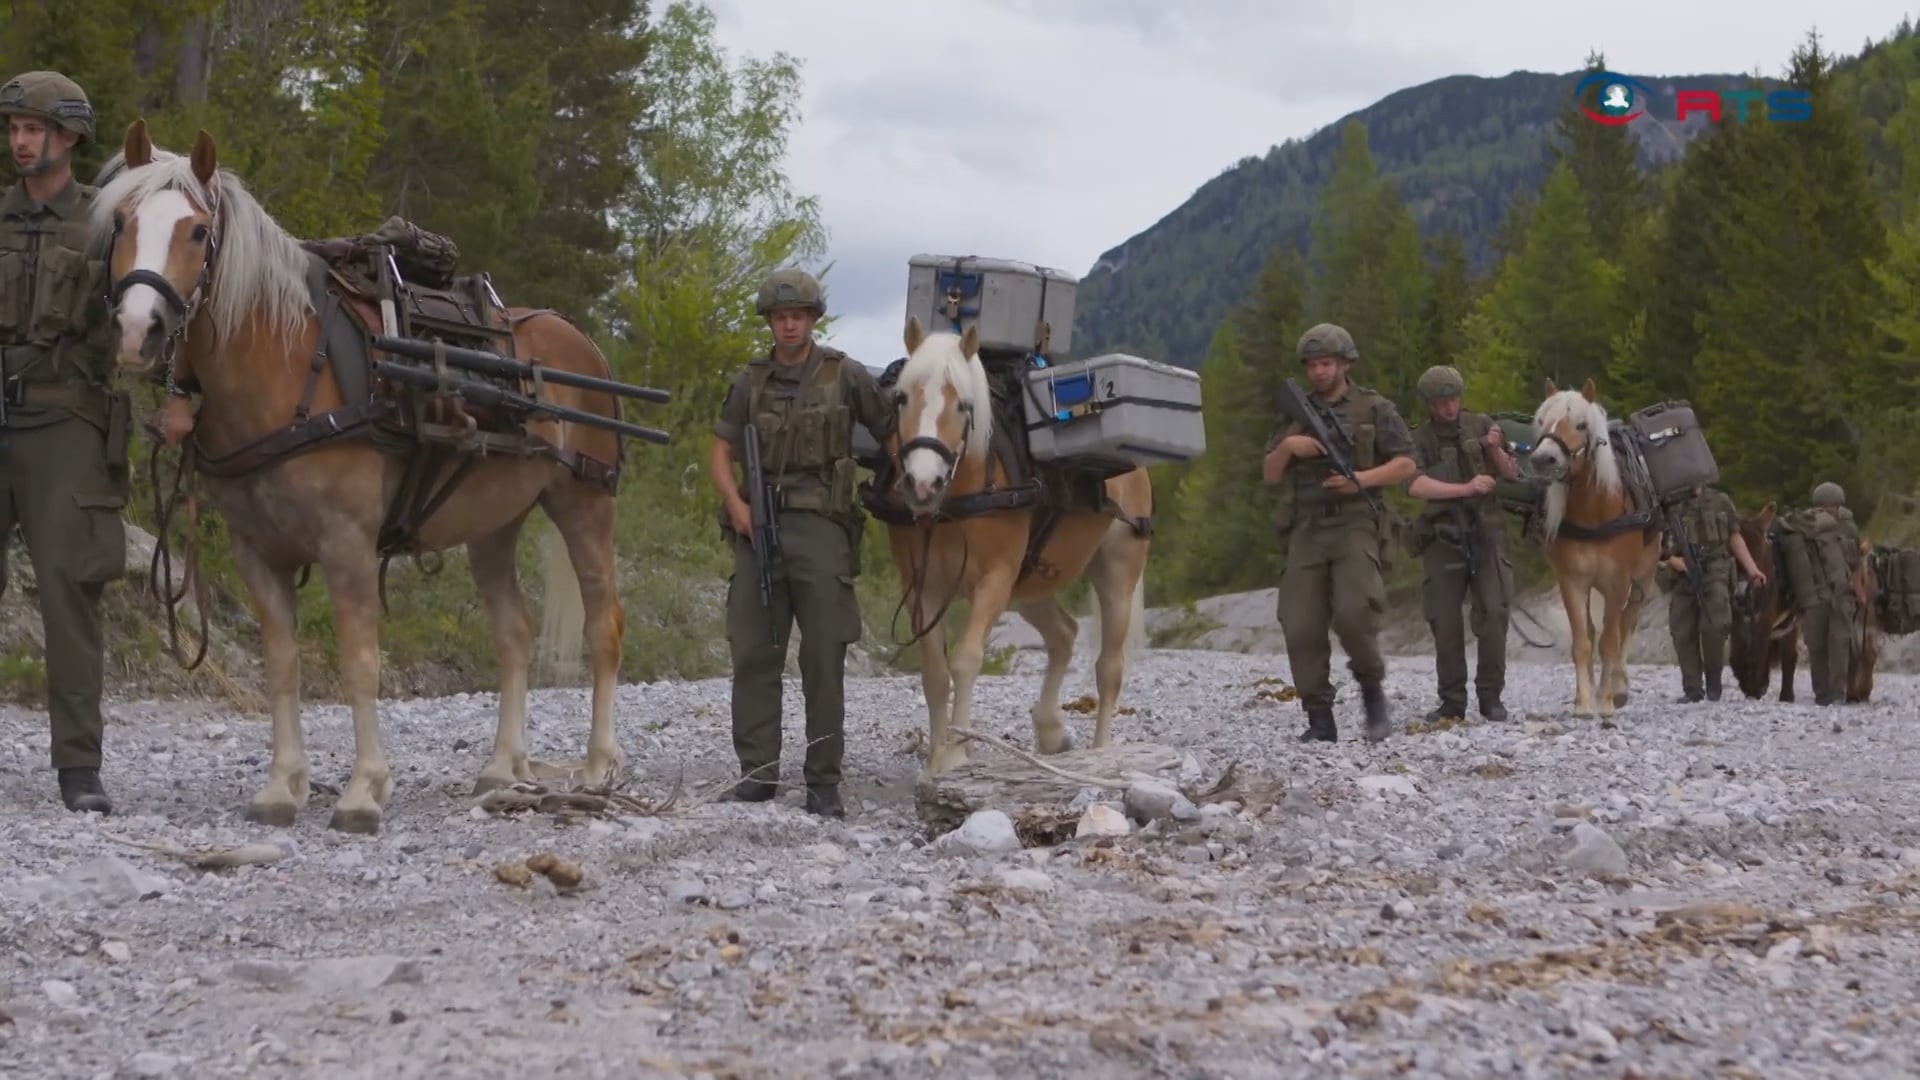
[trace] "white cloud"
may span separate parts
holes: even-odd
[[[1147,228],[1236,161],[1313,131],[1392,92],[1446,75],[1575,70],[1598,48],[1614,70],[1658,75],[1755,71],[1776,76],[1816,18],[1827,49],[1848,54],[1895,27],[1901,12],[1866,0],[1758,0],[1733,7],[1630,0],[1572,7],[1508,0],[1449,5],[1390,0],[1189,0],[830,0],[806,5],[760,0],[712,0],[721,42],[731,52],[762,56],[784,50],[803,61],[802,125],[790,135],[789,173],[798,192],[819,195],[830,234],[829,302],[840,318],[829,340],[875,368],[900,355],[908,257],[920,252],[1022,259],[1083,275],[1099,254]]]

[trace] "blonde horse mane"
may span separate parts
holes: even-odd
[[[97,239],[104,244],[114,231],[114,214],[131,199],[137,203],[165,190],[177,190],[200,211],[215,216],[218,247],[206,305],[220,339],[234,341],[257,310],[268,326],[290,342],[297,339],[313,311],[307,283],[309,257],[299,243],[267,214],[239,179],[227,169],[217,170],[210,191],[196,178],[190,158],[155,148],[150,164],[121,171],[101,191],[94,204],[90,223]]]
[[[1578,390],[1562,390],[1546,398],[1536,410],[1533,421],[1542,436],[1554,431],[1563,421],[1575,424],[1586,423],[1590,483],[1609,496],[1622,490],[1622,478],[1617,458],[1610,446],[1608,413],[1600,403],[1589,400]],[[1545,535],[1549,538],[1555,536],[1563,519],[1568,495],[1569,480],[1563,479],[1550,484],[1546,493]]]
[[[989,447],[993,424],[991,390],[986,370],[976,356],[968,356],[962,347],[962,336],[944,331],[928,334],[903,365],[896,386],[903,391],[916,387],[922,388],[927,409],[932,410],[944,396],[938,392],[948,384],[956,390],[961,403],[972,407],[973,421],[961,457],[976,463],[984,459]]]

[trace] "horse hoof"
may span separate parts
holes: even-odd
[[[1615,710],[1626,707],[1630,699],[1630,695],[1628,691],[1623,690],[1615,693],[1613,697],[1613,703]]]
[[[274,828],[291,828],[297,820],[298,807],[290,802],[257,802],[250,805],[245,814],[245,818],[248,822]]]
[[[374,835],[379,832],[382,813],[376,809],[335,809],[329,823],[329,828],[344,833],[358,835]]]
[[[481,774],[477,777],[472,789],[472,796],[482,796],[491,792],[510,787],[516,782],[508,776],[504,778],[496,775]]]

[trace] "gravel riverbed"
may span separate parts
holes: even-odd
[[[267,726],[206,703],[115,704],[106,777],[120,813],[111,819],[69,816],[54,803],[44,718],[21,708],[0,711],[0,1075],[25,1077],[1048,1076],[1817,1077],[1920,1073],[1920,736],[1920,678],[1883,674],[1872,704],[1841,709],[1736,700],[1680,708],[1672,668],[1634,668],[1635,703],[1610,722],[1570,719],[1567,664],[1510,667],[1512,721],[1404,734],[1382,744],[1298,745],[1299,706],[1274,698],[1286,658],[1154,650],[1131,670],[1116,737],[1175,747],[1203,787],[1236,762],[1246,798],[1107,836],[1012,850],[986,819],[969,825],[977,847],[930,839],[912,811],[922,706],[918,677],[858,679],[849,684],[848,821],[818,821],[787,799],[572,824],[541,815],[487,817],[468,792],[491,743],[493,700],[483,695],[389,702],[383,716],[398,786],[379,837],[332,834],[325,793],[285,832],[245,824],[239,813],[265,774]],[[731,769],[725,681],[622,686],[619,729],[642,794],[724,779]],[[1023,745],[1042,660],[1023,651],[1008,675],[980,680],[980,725]],[[537,758],[577,758],[585,741],[585,691],[537,692],[530,735]],[[345,708],[310,705],[306,725],[316,779],[341,784],[352,759]],[[121,840],[186,848],[274,844],[274,863],[208,871]],[[1390,687],[1403,723],[1431,706],[1431,659],[1394,659]],[[503,882],[495,869],[544,853],[579,865],[582,886]],[[789,779],[798,781],[799,686],[789,683]],[[1357,695],[1342,671],[1342,736],[1359,733]],[[1069,700],[1092,690],[1084,659],[1067,681]],[[1068,713],[1083,745],[1091,718]]]

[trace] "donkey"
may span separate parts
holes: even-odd
[[[309,284],[315,259],[271,218],[233,173],[218,167],[214,138],[200,131],[188,157],[155,152],[142,119],[124,135],[124,171],[105,185],[92,223],[109,249],[119,367],[135,375],[197,385],[204,397],[188,447],[223,518],[262,633],[272,725],[272,754],[267,778],[246,812],[253,821],[285,828],[303,811],[312,790],[300,712],[295,573],[317,563],[326,578],[355,738],[355,763],[329,824],[345,833],[376,834],[394,785],[378,724],[379,532],[406,473],[406,451],[383,450],[357,430],[285,453],[266,452],[291,431],[350,406],[321,347],[330,333]],[[546,548],[547,602],[576,614],[548,624],[589,641],[593,700],[585,776],[603,782],[625,763],[613,729],[612,702],[624,624],[615,581],[615,502],[611,485],[583,482],[552,456],[496,455],[467,459],[465,479],[419,524],[418,550],[434,552],[465,544],[474,582],[486,608],[501,671],[498,719],[492,756],[478,774],[477,793],[531,778],[525,730],[533,625],[516,573],[515,548],[522,525],[536,503],[557,527]],[[506,313],[516,351],[554,369],[608,378],[608,366],[593,341],[556,313],[515,308]],[[621,454],[616,433],[545,419],[528,421],[528,430],[565,453],[617,466]],[[615,398],[548,382],[542,392],[559,404],[610,417],[619,416]],[[247,461],[246,469],[210,468],[208,462]]]
[[[1660,526],[1654,513],[1632,510],[1618,459],[1609,439],[1609,417],[1595,398],[1595,385],[1590,378],[1579,391],[1559,390],[1550,378],[1545,385],[1545,398],[1533,416],[1541,436],[1529,459],[1539,475],[1549,481],[1543,530],[1550,563],[1554,568],[1569,626],[1576,685],[1573,715],[1610,717],[1630,696],[1625,657],[1641,609],[1652,590],[1653,577],[1660,551]],[[1591,593],[1599,590],[1605,604],[1599,644],[1601,670],[1597,696],[1593,672]]]
[[[1047,755],[1071,748],[1058,700],[1078,632],[1078,623],[1058,599],[1059,590],[1084,575],[1089,576],[1098,601],[1100,637],[1095,667],[1098,699],[1093,747],[1106,747],[1128,656],[1144,647],[1143,595],[1152,506],[1148,473],[1139,467],[1105,480],[1106,510],[1068,509],[1045,531],[1040,522],[1046,510],[1036,507],[967,506],[970,498],[1012,484],[989,448],[994,424],[989,377],[979,358],[977,331],[924,333],[917,318],[910,318],[903,339],[908,353],[892,394],[898,417],[894,472],[907,523],[888,522],[890,547],[921,648],[923,686],[929,713],[929,750],[923,777],[934,777],[969,760],[967,741],[974,688],[989,631],[1011,605],[1039,632],[1045,644],[1048,665],[1032,719],[1036,749]],[[958,598],[968,601],[968,624],[949,662],[942,627],[948,605]]]

